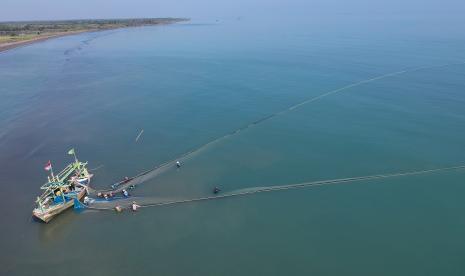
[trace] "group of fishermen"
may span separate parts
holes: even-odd
[[[107,200],[108,200],[115,197],[115,195],[111,190],[109,193],[105,193],[99,192],[97,195],[97,197],[106,199]],[[121,192],[124,197],[126,198],[130,196],[128,191],[125,189],[124,188]]]
[[[136,211],[137,211],[139,207],[140,207],[142,206],[138,205],[134,200],[131,205],[131,210],[135,212]],[[118,205],[118,206],[115,207],[115,211],[120,212],[121,212],[123,211],[123,207],[122,207]]]
[[[107,200],[113,199],[112,198],[116,195],[111,191],[108,193],[104,193],[100,192],[96,195],[100,198],[103,198]],[[134,200],[131,205],[131,210],[135,212],[136,211],[142,206],[138,205]],[[128,190],[124,189],[120,191],[124,197],[127,198],[130,196]],[[124,208],[118,205],[114,208],[116,212],[122,212]],[[217,194],[222,190],[218,187],[214,187],[213,192],[215,194]],[[129,182],[132,178],[125,177],[121,183],[125,183]],[[178,161],[176,161],[176,167],[179,168],[181,167],[181,163]],[[112,188],[116,188],[116,186],[112,184]]]

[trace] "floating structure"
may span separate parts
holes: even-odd
[[[37,206],[33,211],[33,216],[47,223],[53,218],[67,209],[73,206],[76,200],[80,201],[87,193],[87,188],[93,175],[89,173],[86,167],[87,163],[80,162],[77,158],[74,149],[72,149],[67,153],[74,156],[74,162],[70,164],[56,175],[53,172],[52,164],[49,160],[44,169],[51,172],[47,182],[40,189],[45,191],[36,200]]]

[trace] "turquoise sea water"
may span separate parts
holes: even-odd
[[[81,159],[88,160],[91,168],[103,166],[95,172],[93,187],[105,188],[116,181],[167,161],[271,114],[278,115],[208,146],[185,159],[180,170],[173,168],[144,182],[133,193],[142,200],[170,200],[210,196],[213,186],[220,186],[224,192],[273,185],[460,165],[465,164],[465,51],[465,39],[454,32],[425,25],[418,31],[378,21],[373,25],[351,18],[347,24],[334,25],[326,20],[275,22],[248,19],[219,21],[214,24],[187,24],[114,30],[59,38],[0,53],[0,176],[3,217],[0,229],[1,259],[0,274],[7,275],[150,275],[465,275],[464,171],[454,171],[261,194],[244,197],[141,210],[137,213],[83,212],[68,211],[46,225],[30,220],[33,203],[46,176],[43,166],[50,158],[57,170],[72,160],[65,153],[73,146]],[[404,73],[359,84],[284,113],[278,113],[313,97],[362,81],[405,70]],[[142,128],[144,133],[136,144],[135,139]]]

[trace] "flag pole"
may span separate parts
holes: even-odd
[[[68,153],[69,155],[73,155],[75,160],[76,165],[78,162],[77,155],[76,157],[75,149],[73,148],[69,150]]]
[[[53,167],[50,162],[50,168],[52,179],[55,183],[55,177],[53,171]]]

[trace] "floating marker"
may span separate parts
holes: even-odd
[[[138,142],[139,138],[140,138],[144,131],[144,129],[142,129],[137,136],[135,140],[135,142]]]

